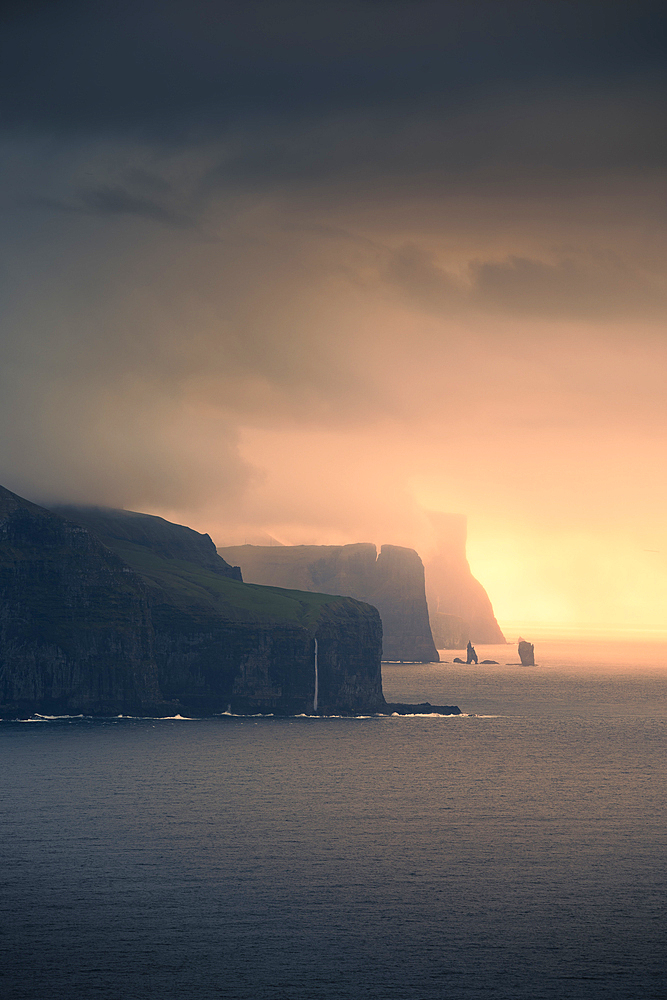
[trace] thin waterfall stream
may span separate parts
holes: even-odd
[[[318,712],[318,641],[316,637],[314,640],[314,688],[313,711]]]

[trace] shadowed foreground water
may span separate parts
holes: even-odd
[[[667,694],[664,647],[637,664],[602,651],[582,665],[554,644],[551,659],[530,674],[518,667],[388,666],[384,672],[387,698],[457,702],[466,710],[496,717],[450,718],[139,720],[70,720],[0,724],[2,779],[0,871],[3,958],[0,991],[5,1000],[128,998],[275,1000],[482,998],[655,998],[664,996],[666,831],[664,759]]]

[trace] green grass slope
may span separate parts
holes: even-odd
[[[260,624],[279,623],[290,623],[312,628],[316,623],[323,607],[347,602],[347,598],[242,583],[220,576],[210,570],[187,561],[161,558],[141,546],[114,544],[114,551],[143,578],[151,590],[159,590],[168,603],[191,612],[197,608],[213,611],[226,620],[252,622]]]
[[[174,558],[163,553],[178,549],[149,548],[143,536],[148,515],[142,516],[142,533],[136,541],[131,538],[132,529],[140,523],[123,511],[113,512],[86,508],[61,510],[69,518],[85,526],[141,576],[151,592],[153,603],[164,603],[187,612],[192,617],[208,618],[212,613],[223,621],[262,624],[288,624],[302,626],[314,631],[323,608],[354,603],[349,598],[238,582],[217,572],[207,557],[200,560],[196,549],[192,548],[192,559]],[[189,528],[169,524],[176,539],[181,532],[195,533]],[[112,519],[112,514],[127,530],[119,531]]]

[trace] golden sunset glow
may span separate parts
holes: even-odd
[[[664,316],[667,300],[663,178],[658,141],[664,130],[660,80],[643,69],[597,76],[582,66],[575,77],[526,65],[524,81],[506,79],[489,34],[476,81],[458,65],[457,26],[437,35],[445,49],[437,73],[451,62],[464,76],[453,100],[446,74],[399,99],[390,87],[383,99],[361,87],[354,99],[307,97],[307,87],[283,94],[284,106],[247,108],[221,126],[229,92],[209,121],[166,125],[147,96],[142,127],[122,107],[113,116],[104,104],[46,128],[37,110],[23,109],[32,125],[4,132],[3,170],[9,208],[5,242],[5,354],[1,462],[6,486],[36,500],[102,503],[164,514],[225,541],[265,533],[286,542],[390,542],[429,552],[428,510],[468,515],[470,561],[502,619],[667,628],[665,518],[667,504]],[[383,53],[427,44],[417,25],[376,34],[352,4],[368,63],[387,73]],[[327,40],[338,35],[332,22],[324,35],[308,20],[336,80]],[[182,100],[204,101],[194,81]]]
[[[0,863],[3,1000],[656,1000],[665,991],[667,660],[667,2],[656,0],[12,0],[0,5]]]

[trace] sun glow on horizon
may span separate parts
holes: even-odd
[[[523,621],[550,628],[588,630],[594,635],[605,630],[612,634],[667,630],[667,561],[661,552],[640,548],[641,540],[620,531],[609,536],[580,532],[542,534],[529,528],[496,535],[473,528],[468,537],[468,552],[471,569],[488,591],[497,619],[514,623]]]

